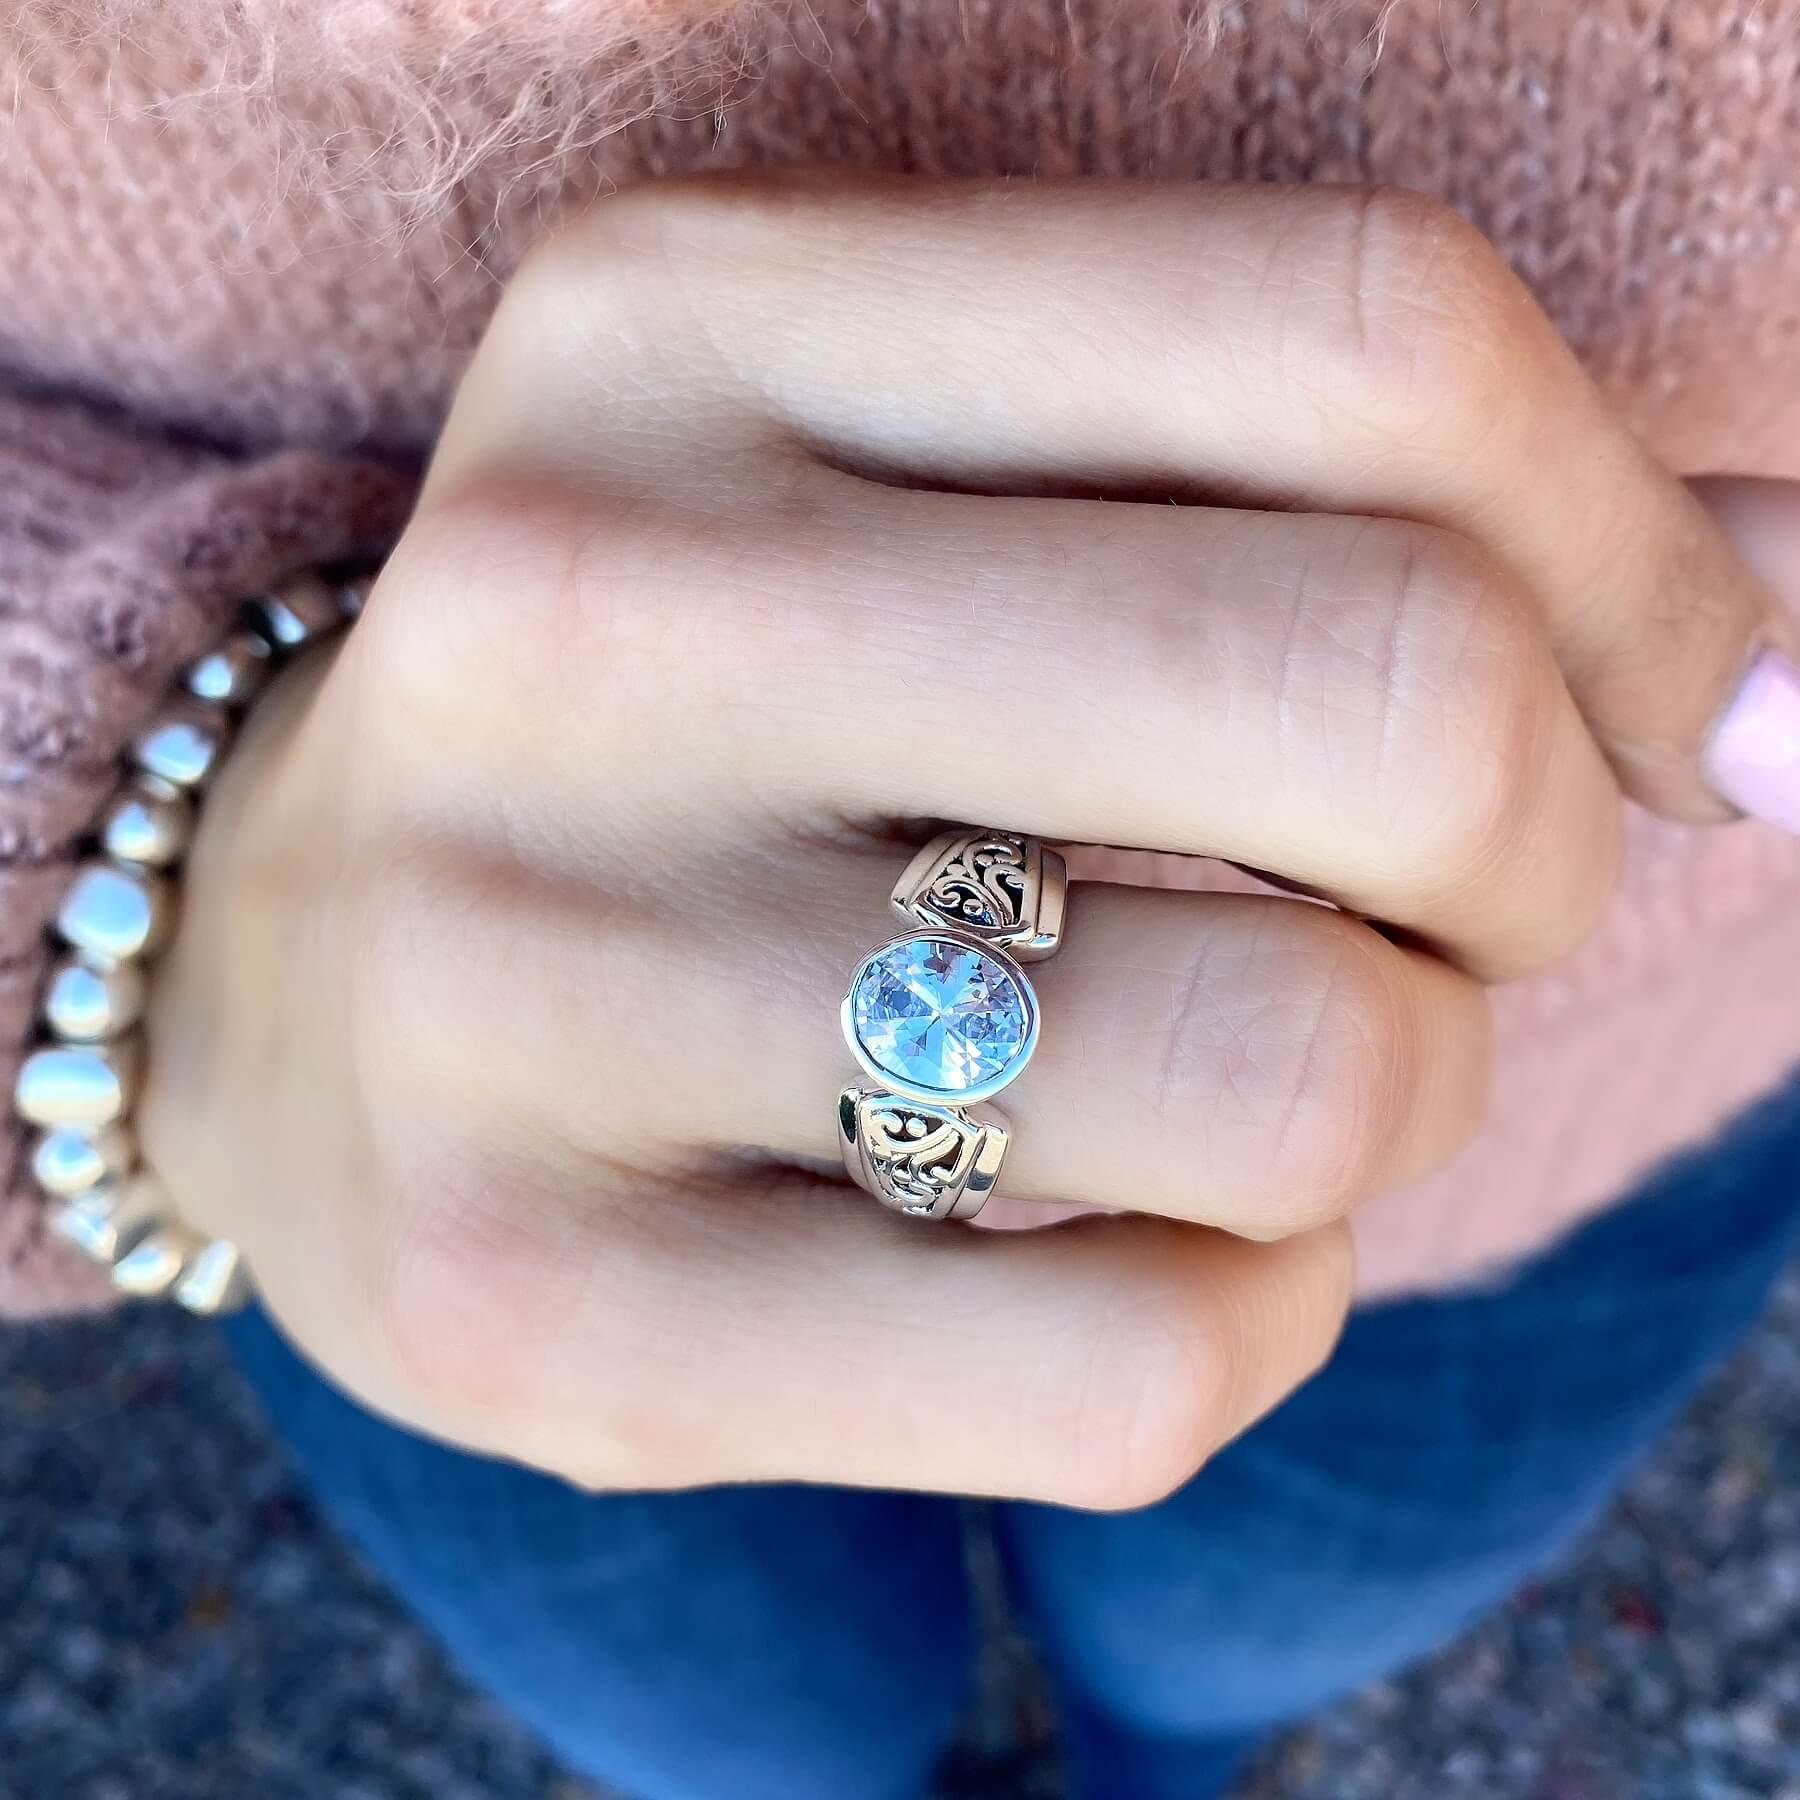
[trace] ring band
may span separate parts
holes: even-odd
[[[903,921],[952,929],[1007,952],[1020,963],[1048,958],[1059,946],[1066,906],[1067,876],[1063,857],[1034,839],[1007,832],[963,831],[945,832],[920,849],[895,885],[890,903]]]
[[[1063,858],[1034,839],[1004,831],[945,832],[918,852],[895,885],[890,904],[911,929],[865,957],[854,973],[840,1013],[851,1053],[877,1085],[852,1084],[839,1095],[839,1140],[849,1176],[884,1205],[914,1217],[969,1219],[979,1211],[998,1181],[1012,1134],[1002,1116],[979,1106],[1020,1075],[1036,1047],[1040,1022],[1035,992],[1021,964],[1053,955],[1061,941],[1068,879]]]

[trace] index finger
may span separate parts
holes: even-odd
[[[569,382],[571,367],[594,370],[629,481],[694,479],[691,455],[667,428],[672,386],[687,384],[715,448],[769,441],[772,423],[813,454],[884,477],[1014,493],[1119,491],[1414,518],[1471,536],[1515,575],[1541,606],[1570,689],[1627,793],[1664,814],[1701,821],[1732,816],[1703,767],[1707,743],[1764,642],[1781,638],[1768,595],[1693,497],[1646,452],[1488,242],[1454,212],[1407,192],[1258,185],[837,183],[668,183],[604,203],[549,253],[548,273],[593,353],[573,360],[555,331],[505,332],[472,377],[487,427],[515,412],[483,450],[541,457],[560,416],[591,457],[594,395]],[[519,362],[549,356],[557,380],[519,381]],[[658,381],[632,380],[632,366],[653,356]],[[794,270],[813,271],[797,302]],[[443,459],[459,454],[454,421]]]

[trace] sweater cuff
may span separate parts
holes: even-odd
[[[32,398],[0,390],[0,1069],[8,1089],[32,1040],[34,1011],[51,959],[49,929],[84,836],[118,777],[124,746],[167,696],[179,669],[218,640],[240,601],[312,566],[376,562],[396,537],[414,489],[408,472],[375,460],[291,450],[242,459],[220,449],[173,439],[67,401]],[[29,1143],[8,1109],[0,1134],[0,1316],[24,1317],[103,1304],[112,1296],[106,1279],[44,1230],[45,1208],[28,1175]]]

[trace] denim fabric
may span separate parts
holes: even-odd
[[[1561,1551],[1755,1318],[1789,1251],[1800,1215],[1800,1084],[1745,1117],[1717,1143],[1671,1163],[1629,1199],[1494,1290],[1376,1307],[1358,1314],[1329,1370],[1162,1505],[1119,1517],[1013,1503],[994,1510],[1012,1592],[1059,1691],[1078,1792],[1110,1800],[1207,1800],[1263,1732],[1437,1646]],[[323,1384],[254,1313],[231,1327],[241,1360],[316,1493],[472,1674],[531,1722],[571,1765],[642,1800],[894,1800],[922,1793],[966,1693],[974,1640],[957,1504],[930,1497],[791,1487],[594,1498],[515,1467],[461,1455],[378,1422]]]

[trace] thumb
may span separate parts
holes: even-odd
[[[1692,489],[1746,564],[1772,592],[1779,610],[1774,632],[1753,651],[1743,679],[1709,733],[1702,755],[1703,769],[1714,791],[1745,814],[1800,834],[1800,666],[1792,652],[1800,631],[1800,482],[1744,478],[1708,478],[1692,482]]]

